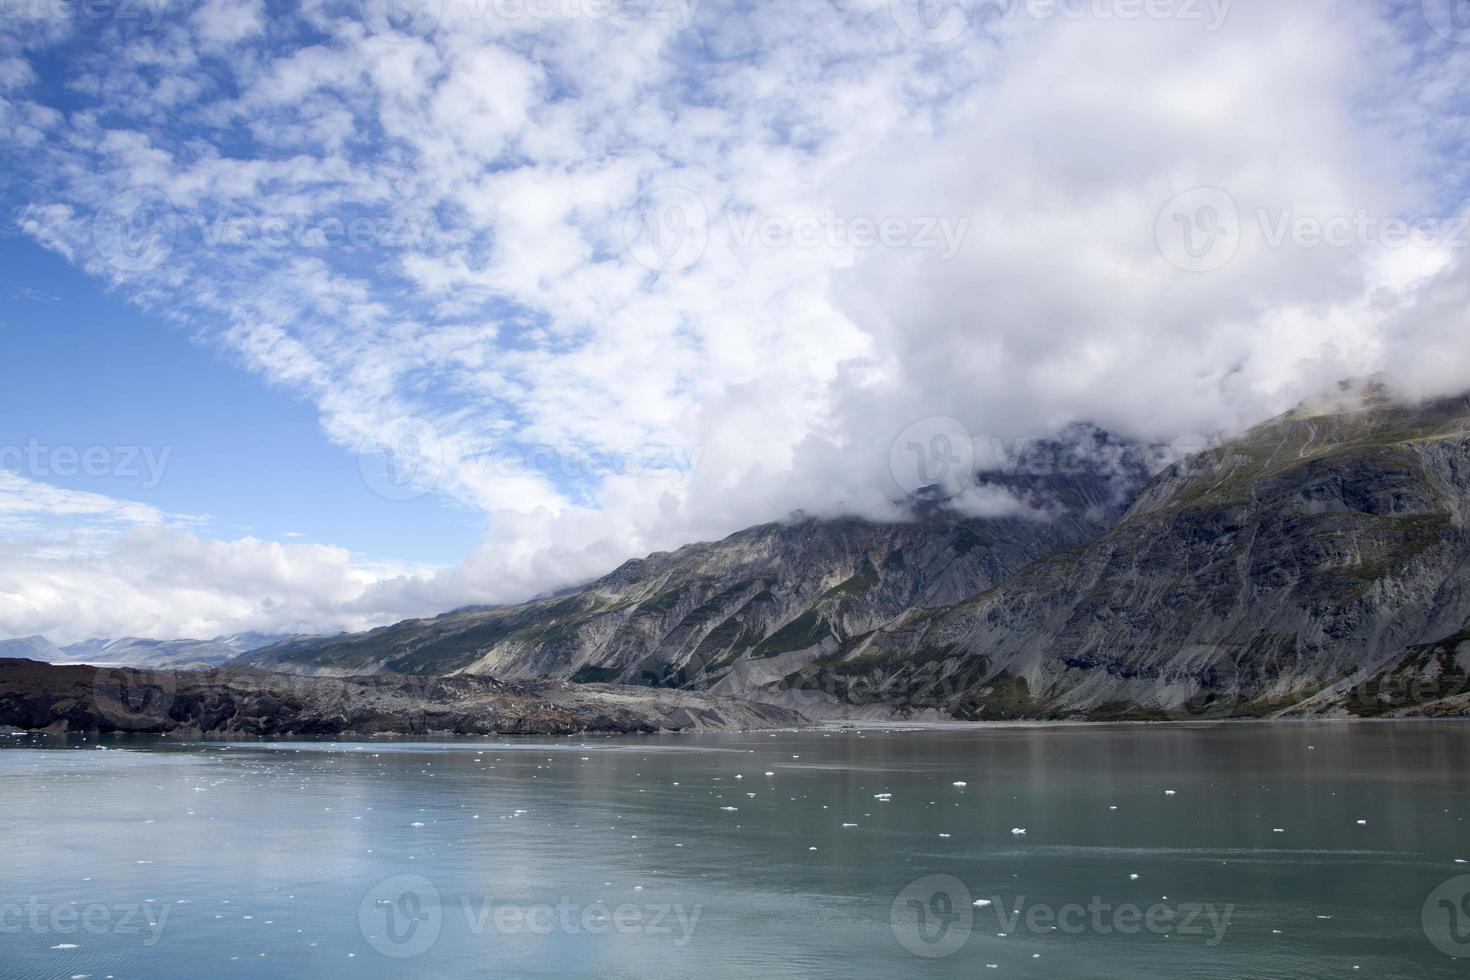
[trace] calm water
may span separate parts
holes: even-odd
[[[1470,842],[1470,724],[1001,728],[955,732],[841,731],[631,739],[202,744],[9,738],[0,752],[0,817],[7,837],[0,883],[0,975],[11,977],[515,976],[886,977],[899,975],[1065,977],[1465,977],[1469,964],[1470,920]]]

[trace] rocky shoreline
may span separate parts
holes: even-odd
[[[610,685],[579,685],[556,681],[504,683],[487,677],[411,677],[393,674],[335,678],[277,674],[241,668],[186,672],[52,665],[29,660],[0,659],[0,729],[97,734],[126,733],[226,737],[289,735],[569,735],[588,733],[635,734],[792,728],[809,723],[799,712],[743,699],[690,692]]]

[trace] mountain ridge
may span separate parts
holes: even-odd
[[[1121,479],[1032,453],[1032,463],[976,478],[1025,500],[1049,500],[1050,517],[956,518],[940,502],[920,503],[912,521],[891,526],[847,519],[756,526],[724,539],[630,561],[593,584],[533,603],[395,624],[366,634],[290,641],[247,654],[241,663],[314,673],[391,671],[631,682],[702,689],[783,703],[815,717],[1023,718],[1187,718],[1280,713],[1352,680],[1366,680],[1418,647],[1455,635],[1470,623],[1470,550],[1470,399],[1461,396],[1409,405],[1372,382],[1350,384],[1140,479],[1141,455]]]
[[[329,673],[381,670],[421,673],[465,671],[512,678],[554,676],[577,681],[615,681],[667,686],[707,686],[748,656],[763,660],[804,645],[805,638],[828,636],[835,642],[872,629],[907,607],[948,604],[1003,580],[1033,559],[1097,535],[1121,514],[1147,475],[1142,448],[1110,445],[1103,466],[1092,455],[1105,436],[1081,427],[1069,433],[1070,440],[1031,443],[1003,470],[982,475],[975,484],[1016,500],[1014,513],[996,517],[965,517],[938,500],[916,500],[910,521],[884,523],[856,518],[801,518],[743,529],[718,542],[702,542],[626,562],[599,580],[531,603],[409,621],[354,636],[298,640],[259,650],[241,659],[241,664]]]

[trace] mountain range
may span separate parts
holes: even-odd
[[[997,517],[967,516],[935,487],[916,496],[907,521],[794,518],[633,561],[582,587],[515,606],[476,608],[335,637],[235,637],[206,641],[121,640],[68,647],[60,659],[165,668],[219,665],[331,677],[468,675],[515,681],[551,680],[715,692],[794,708],[811,718],[1218,720],[1237,717],[1470,713],[1470,397],[1404,405],[1374,382],[1345,382],[1338,389],[1222,444],[1159,468],[1155,452],[1084,425],[1016,450],[999,471],[979,473],[975,485],[1014,504]],[[0,655],[56,661],[32,638],[0,645]]]
[[[1412,405],[1397,403],[1378,384],[1358,382],[1150,475],[1147,452],[1090,429],[1075,429],[1064,440],[1032,444],[1003,471],[976,477],[1027,504],[1020,514],[994,518],[962,517],[940,501],[918,500],[907,522],[795,519],[631,562],[585,587],[520,606],[467,610],[354,635],[294,639],[246,653],[239,663],[308,674],[467,674],[704,689],[787,705],[814,717],[1192,719],[1311,713],[1453,712],[1464,692],[1470,642],[1456,641],[1470,622],[1470,540],[1464,524],[1470,496],[1470,399],[1459,397]],[[1432,682],[1432,693],[1407,703],[1362,691],[1388,678],[1401,691],[1405,673]]]
[[[257,633],[243,633],[209,640],[186,639],[166,641],[144,638],[94,639],[60,647],[42,635],[0,641],[0,658],[26,659],[53,664],[86,664],[167,669],[192,669],[222,665],[249,651],[281,642],[284,638]]]

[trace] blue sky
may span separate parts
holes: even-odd
[[[0,392],[0,412],[23,437],[7,443],[23,447],[32,439],[42,447],[139,447],[139,460],[129,467],[118,455],[113,464],[89,474],[80,465],[45,474],[55,486],[144,502],[167,512],[210,515],[210,533],[224,537],[252,534],[282,542],[309,535],[364,554],[411,563],[453,564],[483,532],[483,516],[433,494],[393,501],[375,493],[363,477],[357,456],[325,438],[312,407],[246,370],[226,352],[193,342],[186,330],[145,315],[52,252],[13,234],[4,245],[5,313],[0,328],[7,360],[15,367]]]
[[[358,629],[472,603],[510,602],[598,576],[625,560],[800,512],[900,518],[907,443],[941,434],[976,464],[1080,419],[1184,452],[1241,429],[1349,376],[1379,374],[1412,398],[1470,387],[1465,342],[1470,31],[1450,0],[1066,2],[824,2],[409,0],[101,0],[84,8],[25,0],[0,19],[0,341],[8,383],[0,393],[0,633],[58,638]],[[964,513],[1018,513],[1019,502],[955,495]],[[167,460],[155,482],[123,464],[129,451]]]

